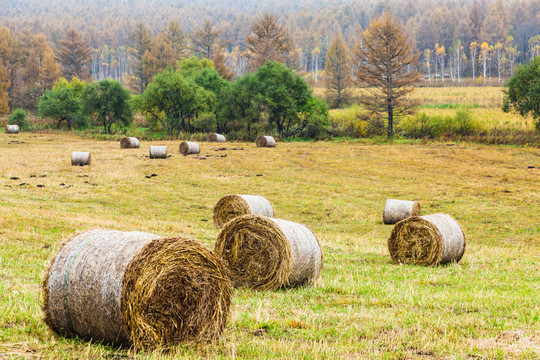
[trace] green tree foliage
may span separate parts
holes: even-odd
[[[25,111],[20,108],[16,108],[13,112],[8,118],[8,124],[13,125],[18,125],[21,131],[25,130],[29,128],[29,123],[27,119],[27,115]]]
[[[82,98],[83,109],[84,113],[89,115],[98,123],[103,126],[105,133],[110,133],[112,124],[119,124],[125,126],[129,126],[133,119],[133,113],[131,103],[131,93],[126,89],[124,89],[120,83],[116,81],[105,79],[96,84],[95,83],[87,85],[83,91]]]
[[[57,127],[59,128],[62,122],[66,122],[68,126],[68,129],[71,129],[72,125],[81,126],[85,124],[84,118],[81,112],[82,108],[80,99],[76,95],[72,87],[67,86],[62,88],[48,90],[41,98],[38,105],[38,113],[41,118],[51,118],[57,120]]]
[[[508,112],[513,110],[524,116],[531,115],[535,121],[535,127],[540,132],[540,56],[536,56],[528,65],[519,66],[512,77],[506,83],[507,89],[503,91],[505,94],[503,102],[503,111]]]

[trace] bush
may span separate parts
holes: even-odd
[[[21,108],[17,108],[17,109],[13,111],[11,115],[8,118],[8,124],[13,125],[18,125],[21,131],[29,128],[29,124],[27,120],[27,116],[25,111]]]
[[[434,139],[442,137],[458,137],[474,135],[479,133],[482,129],[478,122],[474,120],[467,109],[459,109],[454,116],[429,116],[424,113],[417,114],[416,116],[404,119],[399,126],[400,134],[408,138],[429,138]]]

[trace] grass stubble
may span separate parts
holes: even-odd
[[[224,144],[201,144],[202,156],[226,153],[228,157],[183,157],[176,152],[168,159],[148,159],[148,142],[142,141],[140,149],[120,149],[117,142],[93,141],[59,133],[23,133],[16,136],[0,135],[0,343],[0,358],[126,358],[149,359],[196,358],[274,358],[461,359],[537,359],[540,354],[539,260],[540,156],[538,149],[480,145],[471,143],[383,144],[356,142],[281,143],[276,149],[257,149],[254,144],[242,144],[244,151],[219,150]],[[325,255],[324,272],[316,287],[263,292],[235,289],[231,317],[222,338],[215,344],[177,347],[168,352],[135,352],[102,344],[55,337],[44,324],[39,288],[48,260],[70,233],[95,228],[148,232],[166,236],[184,236],[200,240],[211,249],[219,230],[212,225],[212,208],[222,196],[233,193],[259,194],[270,200],[282,218],[308,225],[319,239]],[[382,210],[386,198],[418,199],[425,214],[439,212],[450,214],[460,223],[467,238],[467,250],[460,263],[430,268],[393,264],[387,252],[387,239],[393,227],[382,225]],[[92,151],[91,167],[71,167],[71,151]],[[178,141],[160,141],[171,149],[178,149]]]

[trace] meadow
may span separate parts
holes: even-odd
[[[141,149],[121,149],[117,141],[100,141],[55,131],[0,136],[0,359],[166,359],[189,358],[419,359],[538,359],[540,355],[540,225],[540,153],[537,148],[498,146],[467,143],[437,143],[399,142],[379,144],[369,140],[278,144],[276,148],[257,148],[251,143],[201,144],[201,155],[179,156],[178,141],[141,142]],[[313,229],[325,252],[322,277],[315,287],[262,292],[236,288],[228,325],[220,341],[214,344],[183,345],[166,352],[143,353],[99,343],[57,337],[48,330],[42,320],[40,285],[47,263],[65,238],[77,231],[98,228],[147,232],[168,236],[181,235],[196,239],[212,249],[218,231],[212,223],[212,208],[222,196],[235,193],[258,194],[271,200],[277,217],[302,223]],[[424,214],[439,212],[451,214],[460,224],[467,239],[466,253],[460,263],[430,268],[392,264],[386,243],[392,227],[382,224],[382,212],[386,198],[419,200]],[[71,151],[92,151],[92,166],[71,167]],[[166,144],[171,158],[153,161],[147,157],[149,144]]]

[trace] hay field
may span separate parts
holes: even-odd
[[[150,142],[141,142],[141,149],[120,149],[119,143],[84,139],[60,133],[21,134],[14,136],[0,134],[0,359],[129,359],[225,358],[386,359],[539,359],[540,353],[540,153],[538,149],[448,143],[383,145],[365,142],[279,143],[276,148],[255,148],[255,144],[239,143],[215,144],[201,143],[201,155],[179,156],[178,141],[163,141],[172,157],[162,161],[147,158]],[[76,231],[97,228],[143,231],[167,236],[180,235],[195,238],[212,248],[218,231],[212,224],[212,207],[224,195],[233,193],[261,194],[272,202],[277,217],[309,225],[319,239],[325,253],[322,279],[316,287],[264,292],[236,289],[228,327],[218,344],[178,347],[170,353],[136,353],[131,350],[52,336],[42,320],[39,287],[48,260],[67,236]],[[423,213],[443,212],[451,214],[461,225],[468,241],[465,255],[459,264],[430,268],[392,264],[385,244],[392,228],[381,223],[385,198],[420,200]],[[92,151],[92,167],[70,167],[71,151]]]

